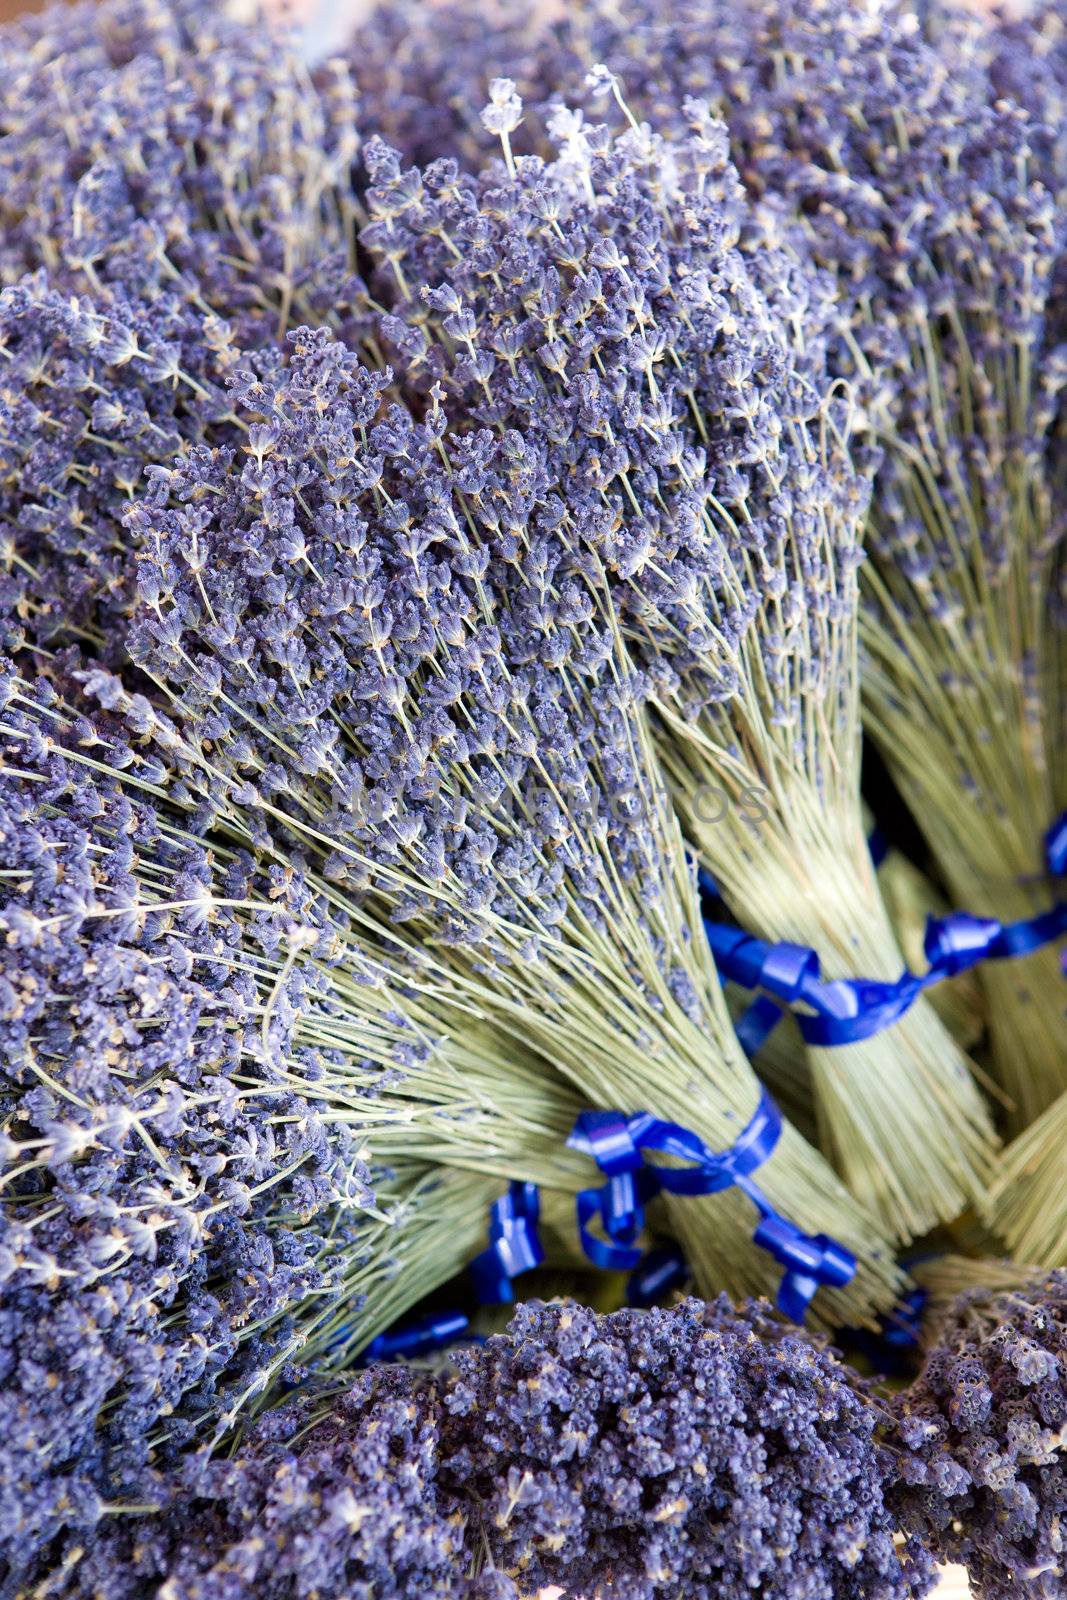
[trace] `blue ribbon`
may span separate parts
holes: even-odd
[[[360,1358],[361,1364],[422,1356],[446,1347],[468,1335],[469,1319],[463,1312],[449,1311],[427,1316],[380,1334],[365,1348]]]
[[[736,1037],[747,1057],[752,1060],[761,1049],[781,1019],[783,1007],[770,996],[760,996],[749,1005],[735,1024]],[[877,826],[867,838],[872,863],[876,870],[882,865],[889,851],[888,839]],[[714,880],[706,868],[698,864],[697,874],[700,891],[705,899],[721,903],[721,897]],[[705,926],[715,926],[706,920]]]
[[[867,838],[868,848],[872,864],[876,870],[883,864],[889,852],[889,841],[879,826],[875,826]]]
[[[483,1304],[511,1303],[514,1299],[513,1277],[540,1264],[545,1257],[538,1230],[540,1210],[539,1192],[535,1183],[512,1182],[507,1192],[491,1205],[489,1216],[489,1245],[470,1265],[477,1299]],[[430,1314],[376,1336],[360,1355],[361,1363],[420,1357],[446,1347],[460,1339],[471,1339],[468,1316],[458,1310]]]
[[[534,1183],[511,1182],[507,1192],[492,1204],[490,1211],[488,1248],[472,1261],[471,1270],[476,1292],[482,1304],[512,1303],[515,1297],[512,1278],[541,1264],[545,1256],[538,1232],[540,1205],[538,1189]]]
[[[751,1059],[757,1054],[782,1017],[782,1009],[776,1001],[767,996],[760,996],[749,1005],[735,1024],[735,1034],[746,1056]]]
[[[609,1180],[604,1186],[581,1191],[576,1204],[582,1246],[594,1264],[632,1270],[640,1264],[641,1252],[633,1243],[643,1221],[643,1202],[659,1191],[680,1195],[708,1195],[736,1186],[748,1196],[760,1214],[752,1239],[785,1267],[777,1298],[780,1311],[800,1323],[819,1285],[842,1287],[856,1274],[856,1259],[844,1246],[824,1235],[809,1236],[779,1214],[750,1175],[772,1155],[782,1132],[782,1116],[765,1089],[754,1115],[735,1143],[725,1151],[713,1153],[693,1130],[640,1113],[627,1117],[618,1113],[585,1113],[578,1120],[568,1143],[593,1157]],[[669,1167],[647,1161],[648,1150],[690,1163],[684,1167]],[[606,1240],[591,1234],[589,1224],[599,1214]]]
[[[916,1287],[903,1297],[896,1307],[882,1319],[882,1344],[897,1352],[911,1352],[917,1348],[921,1332],[923,1314],[928,1300],[928,1293],[923,1287]]]
[[[765,998],[742,1017],[737,1033],[750,1056],[763,1043],[778,1018],[772,1013],[779,1007],[808,1006],[795,1016],[806,1043],[827,1047],[847,1045],[872,1036],[897,1022],[925,990],[988,959],[1011,959],[1026,955],[1067,934],[1067,902],[1060,901],[1047,911],[1011,924],[960,912],[928,920],[923,944],[929,971],[920,975],[907,970],[895,981],[859,979],[823,980],[817,953],[809,947],[784,942],[772,944],[731,926],[705,919],[705,929],[720,975],[747,988],[765,990]],[[1067,873],[1067,812],[1046,833],[1045,852],[1050,872],[1055,876]]]
[[[722,900],[717,886],[712,876],[705,866],[698,863],[697,868],[697,876],[699,889],[702,895],[716,901]]]
[[[866,1328],[848,1330],[850,1343],[860,1350],[882,1375],[904,1375],[914,1370],[919,1350],[923,1316],[928,1300],[928,1291],[919,1285],[905,1295],[891,1311],[880,1317],[876,1334]],[[901,1264],[907,1271],[913,1265],[931,1258],[929,1253],[903,1258]]]
[[[580,1241],[587,1258],[600,1269],[630,1271],[642,1264],[644,1251],[635,1243],[644,1226],[644,1205],[659,1189],[654,1175],[646,1166],[636,1137],[643,1123],[652,1123],[650,1118],[629,1118],[615,1112],[591,1112],[580,1114],[566,1144],[592,1157],[608,1179],[600,1188],[587,1188],[576,1195],[576,1214]],[[603,1236],[594,1233],[591,1226],[598,1217]]]

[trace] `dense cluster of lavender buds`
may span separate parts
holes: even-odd
[[[264,1416],[231,1459],[208,1461],[191,1456],[182,1471],[159,1485],[156,1513],[115,1523],[88,1551],[71,1545],[55,1559],[70,1596],[136,1600],[163,1592],[177,1600],[287,1600],[319,1594],[352,1596],[354,1600],[510,1600],[518,1594],[512,1585],[463,1577],[464,1510],[440,1480],[440,1405],[432,1383],[404,1366],[359,1374],[331,1402],[324,1418],[322,1401],[296,1400]]]
[[[0,605],[8,648],[28,631],[31,640],[78,628],[117,658],[132,574],[120,520],[149,463],[167,460],[193,441],[228,437],[223,381],[244,347],[274,343],[300,299],[311,261],[319,273],[343,246],[338,191],[358,144],[351,87],[339,62],[312,84],[297,57],[268,35],[229,23],[217,6],[132,0],[122,4],[76,6],[55,20],[30,18],[6,32],[0,54],[5,112],[0,149],[0,277],[12,286],[0,296],[0,347],[4,352],[0,407],[0,480],[3,508]]]
[[[86,701],[75,712],[59,690],[78,695],[74,679],[26,681],[8,666],[0,683],[0,838],[6,863],[0,883],[0,1078],[2,1238],[0,1549],[16,1562],[58,1526],[88,1524],[177,1447],[228,1429],[247,1406],[273,1391],[292,1359],[341,1355],[464,1261],[482,1238],[493,1179],[457,1180],[451,1244],[433,1234],[436,1213],[447,1208],[422,1161],[445,1156],[519,1177],[538,1150],[537,1115],[546,1098],[516,1060],[515,1083],[496,1094],[460,1077],[429,1016],[345,944],[343,924],[293,859],[278,863],[196,836],[197,818],[168,776],[163,728],[141,696],[129,712],[142,738]],[[565,1136],[579,1107],[562,1093],[549,1153],[566,1173]],[[96,668],[78,674],[111,705],[113,680]],[[161,733],[158,751],[144,742],[153,721]],[[473,1071],[479,1058],[472,1047],[457,1062]]]
[[[0,340],[4,353],[3,388],[0,394],[0,505],[4,522],[0,625],[7,650],[81,635],[116,661],[120,660],[125,616],[130,607],[134,573],[121,518],[142,483],[146,465],[169,459],[194,441],[227,434],[224,376],[234,358],[229,327],[220,321],[191,320],[175,295],[109,295],[104,303],[89,297],[69,297],[40,273],[0,293]]]
[[[906,1524],[944,1559],[966,1563],[977,1600],[1054,1600],[1063,1593],[1067,1563],[1067,1312],[1067,1273],[1056,1271],[1007,1293],[976,1289],[963,1293],[938,1331],[919,1378],[893,1404],[900,1444],[902,1484],[896,1493]]]
[[[288,362],[265,354],[233,377],[229,400],[248,431],[241,449],[193,447],[171,466],[150,468],[148,490],[125,520],[141,550],[132,656],[144,670],[167,685],[187,739],[209,749],[204,770],[228,780],[216,803],[238,805],[265,844],[272,814],[320,858],[328,881],[388,900],[398,932],[418,919],[456,945],[473,944],[505,959],[520,929],[523,960],[535,961],[540,940],[566,918],[571,895],[594,927],[607,925],[597,868],[607,849],[620,879],[639,882],[653,904],[661,876],[655,820],[639,802],[649,783],[639,765],[636,688],[619,672],[608,622],[598,611],[598,584],[556,532],[567,508],[556,497],[536,439],[478,431],[452,437],[435,397],[423,421],[401,405],[381,406],[389,374],[372,371],[323,329],[292,333]],[[576,707],[566,693],[570,672],[582,675],[583,703]]]
[[[504,1337],[457,1357],[458,1377],[445,1396],[444,1471],[474,1489],[485,1537],[500,1565],[519,1568],[525,1586],[559,1582],[568,1595],[687,1596],[739,1600],[756,1590],[771,1600],[818,1596],[879,1600],[926,1593],[931,1568],[918,1546],[898,1550],[884,1495],[886,1467],[877,1438],[879,1408],[838,1358],[806,1337],[772,1326],[755,1305],[737,1312],[725,1299],[708,1305],[691,1299],[668,1311],[627,1311],[601,1317],[573,1304],[522,1307]]]
[[[155,1517],[115,1527],[88,1555],[71,1552],[66,1593],[133,1600],[165,1582],[168,1596],[283,1597],[339,1591],[384,1600],[426,1595],[501,1600],[553,1582],[569,1596],[698,1597],[739,1600],[757,1590],[769,1600],[904,1600],[927,1592],[933,1572],[919,1545],[897,1546],[885,1496],[894,1461],[877,1440],[883,1409],[834,1354],[775,1324],[757,1304],[738,1311],[724,1301],[686,1301],[671,1311],[596,1314],[571,1302],[526,1304],[503,1335],[457,1353],[454,1371],[439,1376],[374,1368],[337,1396],[301,1398],[264,1417],[230,1461],[190,1463]]]
[[[684,102],[685,127],[667,140],[633,127],[614,133],[561,106],[552,119],[553,160],[528,157],[507,173],[494,162],[478,177],[465,176],[446,160],[416,175],[378,143],[367,146],[369,224],[360,238],[378,264],[373,286],[397,308],[381,325],[384,340],[418,338],[426,385],[437,376],[465,419],[535,439],[564,508],[561,536],[608,572],[622,621],[662,696],[687,720],[738,695],[754,666],[741,658],[751,621],[760,606],[773,607],[776,624],[760,661],[769,687],[768,719],[789,731],[797,764],[829,784],[824,752],[806,747],[801,705],[823,702],[831,726],[838,719],[835,623],[847,630],[865,486],[841,453],[827,469],[805,449],[804,428],[827,403],[823,342],[836,313],[827,286],[749,206],[729,157],[725,128],[696,100]],[[506,83],[496,82],[483,117],[487,130],[504,135],[518,124],[523,108]],[[804,353],[793,348],[792,331],[803,325]]]
[[[116,0],[106,5],[83,3],[6,27],[0,49],[4,112],[0,157],[0,216],[4,220],[0,273],[8,283],[40,268],[63,290],[107,299],[114,293],[171,295],[189,312],[233,318],[239,338],[256,340],[287,319],[287,302],[298,296],[309,264],[343,248],[346,231],[337,200],[359,142],[354,88],[342,62],[331,62],[313,77],[284,39],[229,19],[227,7],[209,7],[200,0]]]

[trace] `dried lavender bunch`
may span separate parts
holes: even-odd
[[[549,1582],[569,1595],[741,1599],[756,1589],[769,1600],[818,1595],[830,1600],[904,1600],[929,1590],[933,1568],[917,1540],[898,1548],[885,1497],[896,1459],[878,1440],[884,1408],[829,1350],[772,1322],[763,1307],[687,1301],[669,1311],[596,1313],[568,1302],[522,1306],[506,1333],[456,1355],[454,1375],[374,1369],[340,1393],[297,1400],[264,1417],[231,1461],[191,1465],[156,1517],[105,1528],[85,1548],[56,1559],[67,1594],[92,1595],[102,1581],[118,1600],[151,1594],[160,1583],[174,1596],[213,1595],[287,1597],[344,1584],[348,1593],[381,1595],[512,1596]]]
[[[485,1243],[488,1207],[507,1178],[530,1168],[577,1188],[583,1165],[563,1144],[581,1102],[545,1096],[541,1080],[509,1051],[510,1077],[489,1042],[441,1037],[442,1022],[367,962],[352,961],[338,925],[295,863],[270,863],[195,837],[188,814],[167,799],[160,756],[64,703],[48,681],[28,682],[9,670],[2,679],[0,825],[5,861],[0,887],[0,1140],[0,1358],[5,1380],[0,1407],[0,1550],[16,1568],[63,1522],[90,1523],[110,1504],[136,1498],[148,1464],[199,1436],[219,1436],[274,1387],[295,1358],[331,1366],[353,1355],[416,1300],[459,1270]],[[450,1162],[472,1173],[435,1174],[427,1163]]]
[[[733,909],[759,935],[815,945],[830,975],[899,976],[904,964],[867,853],[859,795],[860,736],[856,658],[857,571],[866,480],[849,459],[849,415],[826,371],[825,347],[836,327],[824,280],[809,270],[771,217],[747,206],[720,128],[694,100],[685,102],[686,131],[660,137],[636,126],[620,135],[583,124],[582,113],[555,108],[556,158],[513,160],[508,140],[522,113],[512,85],[495,85],[485,124],[503,136],[505,160],[468,179],[447,162],[411,172],[373,139],[367,146],[369,223],[360,239],[378,262],[374,291],[392,307],[380,323],[387,350],[402,352],[411,375],[440,380],[470,424],[538,441],[563,509],[559,528],[580,559],[604,572],[629,650],[647,674],[659,757],[686,828]],[[963,1054],[925,1003],[886,1034],[843,1049],[812,1051],[812,1072],[824,1142],[854,1192],[901,1234],[953,1216],[983,1192],[990,1148],[989,1124]]]
[[[5,648],[52,647],[57,640],[80,638],[102,656],[121,662],[125,622],[131,604],[132,554],[120,522],[149,464],[167,460],[193,442],[240,436],[229,419],[223,377],[238,358],[231,327],[217,318],[191,317],[178,295],[115,291],[102,300],[69,297],[39,273],[0,293],[0,346],[4,382],[0,400],[0,510],[4,528],[0,580],[0,620]]]
[[[199,762],[188,780],[221,827],[246,832],[258,849],[298,847],[369,940],[411,963],[418,985],[429,981],[536,1049],[594,1105],[642,1108],[696,1129],[714,1150],[730,1146],[759,1099],[755,1080],[737,1048],[702,934],[692,878],[652,755],[639,681],[627,659],[602,577],[559,532],[566,513],[535,436],[450,431],[437,394],[422,421],[388,399],[389,373],[370,371],[322,330],[294,333],[286,366],[262,352],[231,386],[230,401],[250,431],[244,452],[195,450],[152,474],[152,490],[126,519],[140,554],[141,614],[130,645],[142,670],[162,687]],[[866,1264],[855,1285],[827,1305],[880,1297],[892,1271],[869,1224],[821,1162],[789,1133],[761,1174],[777,1205],[804,1228],[854,1241]],[[736,1193],[678,1204],[676,1222],[705,1281],[767,1287],[775,1271],[748,1246],[752,1211]]]
[[[293,316],[329,315],[305,302],[307,274],[344,251],[351,195],[345,179],[358,144],[353,88],[339,62],[310,79],[300,60],[266,29],[240,26],[202,0],[107,0],[106,4],[59,7],[0,31],[0,72],[5,110],[0,152],[0,279],[13,285],[0,310],[0,475],[4,532],[0,546],[0,600],[8,649],[20,635],[47,641],[53,631],[88,633],[96,648],[120,660],[129,563],[118,522],[146,467],[194,441],[230,438],[221,382],[242,347],[275,343]]]
[[[908,966],[913,971],[921,971],[925,963],[924,940],[928,919],[945,917],[951,910],[942,891],[913,861],[900,850],[892,849],[877,870],[882,896]],[[947,1028],[963,1049],[970,1051],[980,1044],[988,1025],[987,1009],[979,971],[971,970],[947,979],[929,991],[930,1002]],[[976,1076],[990,1094],[1002,1098],[995,1080],[975,1067]]]
[[[902,851],[891,847],[882,858],[875,858],[881,895],[906,961],[911,970],[920,970],[924,962],[924,937],[927,917],[945,915],[950,909],[933,883]],[[815,1144],[819,1139],[807,1048],[794,1015],[779,1012],[777,1022],[758,1047],[755,1058],[760,1076],[793,1124]],[[941,983],[929,991],[929,1001],[961,1048],[969,1052],[981,1042],[986,1024],[983,996],[978,974],[972,970]],[[752,1024],[753,997],[750,991],[728,982],[724,991],[742,1043],[749,1049],[747,1030]],[[1001,1093],[994,1080],[975,1066],[977,1080],[995,1098]],[[869,834],[873,824],[869,815],[864,813]]]
[[[1040,128],[1015,107],[979,105],[962,91],[952,66],[916,48],[908,50],[911,78],[928,77],[926,103],[904,94],[906,157],[890,166],[875,159],[868,181],[878,186],[880,215],[849,218],[849,240],[859,240],[872,277],[858,337],[873,368],[883,353],[866,329],[880,323],[893,331],[900,378],[876,424],[887,453],[871,516],[866,688],[869,723],[924,829],[955,903],[1008,922],[1044,910],[1052,896],[1041,851],[1044,829],[1067,801],[1059,759],[1067,713],[1056,655],[1062,646],[1049,617],[1057,548],[1062,542],[1057,461],[1049,442],[1067,367],[1050,293],[1063,245],[1063,224],[1044,181]],[[1021,962],[990,966],[983,972],[998,1072],[1024,1123],[1064,1088],[1067,1026],[1057,954],[1050,948]],[[932,182],[931,157],[949,145],[954,153],[952,178]],[[894,125],[887,106],[879,123],[871,105],[871,151]]]
[[[1067,1136],[1067,1094],[1063,1095],[1021,1132],[1004,1150],[983,1213],[988,1223],[1009,1246],[1016,1259],[1035,1262],[1046,1267],[1067,1266],[1067,1216],[1064,1209],[1065,1143]]]
[[[1042,181],[1061,207],[1067,184],[1067,54],[1062,7],[1038,4],[1017,16],[1005,14],[977,37],[981,65],[997,94],[1020,105],[1044,126],[1048,136],[1032,153]],[[989,1206],[992,1222],[1018,1258],[1052,1266],[1067,1263],[1067,1224],[1063,1212],[1064,1141],[1067,1136],[1067,1095],[1062,1095],[1020,1132],[1003,1156]],[[1051,790],[1056,807],[1067,801],[1064,725],[1067,703],[1067,558],[1061,538],[1051,565],[1047,601],[1050,643],[1047,667],[1050,703],[1058,709],[1058,721],[1051,721],[1048,753]],[[1062,499],[1063,423],[1059,414],[1038,481],[1048,483],[1055,504]],[[1061,338],[1064,324],[1064,259],[1061,251],[1054,268],[1044,317]],[[927,23],[952,45],[962,26],[955,12],[937,7]],[[1062,996],[1053,991],[1048,1000],[1054,1025],[1063,1018]],[[1030,1047],[1022,1039],[1019,1071],[1025,1072]],[[1051,983],[1055,983],[1054,953],[1046,957]],[[1022,1101],[1033,1109],[1033,1095]],[[1043,1085],[1039,1102],[1048,1097]]]
[[[871,426],[883,454],[867,536],[864,685],[867,721],[924,829],[955,903],[1008,922],[1045,908],[1051,896],[1041,848],[1044,829],[1067,803],[1065,634],[1048,619],[1062,591],[1061,455],[1053,434],[1065,375],[1058,265],[1063,256],[1063,95],[1055,48],[1041,48],[1054,23],[1014,24],[993,35],[955,13],[936,46],[925,41],[907,7],[881,6],[858,18],[842,0],[733,8],[716,0],[684,0],[668,9],[637,3],[585,8],[543,36],[524,68],[533,97],[545,99],[584,65],[604,61],[621,74],[639,111],[676,126],[685,94],[699,96],[727,116],[732,152],[748,187],[801,217],[817,262],[833,273],[849,327],[832,352],[836,369],[867,386]],[[990,966],[986,976],[998,1069],[1022,1126],[1063,1090],[1067,1032],[1056,952],[1046,949],[1019,963]]]
[[[722,1299],[710,1305],[691,1299],[668,1311],[620,1311],[604,1317],[569,1303],[524,1305],[504,1336],[491,1339],[484,1350],[457,1353],[457,1379],[445,1396],[448,1419],[442,1429],[443,1478],[462,1486],[479,1510],[479,1527],[497,1563],[520,1573],[523,1585],[560,1584],[568,1595],[695,1596],[739,1600],[756,1589],[770,1600],[814,1594],[872,1599],[925,1594],[932,1583],[932,1566],[916,1540],[898,1551],[884,1495],[891,1462],[877,1441],[881,1407],[830,1350],[773,1324],[758,1305],[736,1310]]]
[[[966,1564],[976,1600],[1052,1600],[1063,1592],[1065,1568],[1063,1524],[1067,1515],[1067,1474],[1062,1457],[1067,1420],[1064,1374],[1067,1363],[1067,1275],[1057,1271],[1004,1293],[978,1287],[960,1296],[944,1322],[919,1378],[892,1403],[901,1444],[902,1485],[896,1494],[896,1509],[907,1527],[945,1559]]]

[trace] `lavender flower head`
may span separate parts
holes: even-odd
[[[4,383],[0,398],[0,500],[5,528],[0,555],[0,638],[9,652],[28,644],[48,649],[70,637],[88,638],[105,658],[120,663],[132,592],[133,560],[120,520],[142,484],[146,465],[170,458],[196,441],[229,437],[224,381],[236,358],[232,327],[214,316],[191,315],[171,288],[152,293],[117,288],[104,299],[68,296],[39,272],[0,293],[0,340],[4,353]]]
[[[0,70],[5,110],[0,156],[0,215],[3,231],[0,277],[8,283],[41,268],[65,291],[106,298],[116,290],[173,294],[194,317],[208,309],[233,320],[241,339],[261,339],[265,328],[284,326],[308,265],[344,248],[345,229],[334,191],[344,182],[359,143],[353,85],[340,61],[327,65],[313,79],[285,40],[263,28],[240,23],[206,0],[107,0],[103,3],[55,7],[6,27],[0,40]]]
[[[1,298],[0,484],[5,530],[0,546],[0,633],[6,648],[80,633],[118,662],[129,595],[130,552],[118,525],[148,466],[198,440],[228,438],[222,383],[242,347],[276,343],[298,301],[305,316],[323,310],[308,301],[307,275],[346,255],[341,199],[358,142],[352,86],[339,62],[313,81],[281,39],[228,20],[224,9],[192,0],[163,4],[108,0],[106,4],[56,8],[3,30],[0,53],[5,115],[0,151]]]
[[[847,429],[847,409],[828,400],[823,347],[834,317],[826,281],[808,269],[770,213],[750,209],[728,152],[725,130],[695,99],[679,109],[679,129],[667,139],[635,127],[618,132],[587,122],[582,111],[557,108],[551,122],[553,159],[525,158],[506,177],[494,163],[479,177],[464,177],[447,161],[410,173],[376,140],[367,147],[369,224],[360,237],[379,265],[374,287],[396,307],[381,323],[388,348],[431,340],[415,372],[440,380],[471,423],[520,429],[526,441],[537,439],[567,508],[562,532],[603,567],[638,659],[652,676],[655,693],[686,720],[711,715],[744,691],[747,674],[767,678],[772,719],[791,758],[828,786],[836,768],[802,733],[801,702],[819,702],[848,760],[849,706],[840,703],[835,660],[854,613],[858,522],[865,505],[865,486],[831,436]],[[774,611],[776,629],[758,643],[749,626],[762,606]],[[824,429],[823,455],[804,438],[808,425]],[[802,323],[807,347],[801,355],[792,334]],[[743,652],[762,650],[758,668]]]
[[[976,1600],[1014,1600],[1021,1595],[1046,1600],[1062,1595],[1066,1568],[1064,1525],[1067,1520],[1067,1469],[1063,1457],[1067,1423],[1067,1273],[1056,1271],[1013,1292],[974,1289],[961,1295],[941,1326],[919,1377],[893,1404],[902,1453],[898,1507],[905,1524],[944,1559],[966,1564]]]

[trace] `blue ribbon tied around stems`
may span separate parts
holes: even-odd
[[[540,1200],[537,1186],[533,1183],[513,1181],[505,1193],[492,1204],[489,1217],[489,1245],[470,1265],[476,1295],[482,1304],[508,1304],[515,1300],[512,1278],[541,1264],[545,1256],[539,1233]]]
[[[782,1131],[781,1114],[765,1089],[753,1116],[735,1143],[725,1151],[713,1152],[692,1130],[639,1113],[589,1112],[578,1118],[568,1144],[594,1158],[608,1182],[580,1192],[576,1204],[580,1238],[587,1256],[598,1266],[621,1270],[638,1268],[643,1255],[634,1242],[643,1225],[645,1202],[654,1194],[709,1195],[735,1186],[747,1195],[760,1213],[752,1241],[771,1254],[785,1269],[777,1297],[778,1308],[793,1320],[801,1323],[819,1286],[844,1287],[856,1273],[856,1258],[841,1244],[825,1235],[808,1235],[779,1213],[751,1176],[774,1152]],[[682,1168],[648,1162],[647,1152],[657,1152],[689,1163]],[[592,1232],[593,1221],[599,1220],[600,1233]]]
[[[731,926],[705,918],[705,929],[720,975],[744,987],[765,992],[738,1022],[738,1036],[748,1055],[754,1054],[780,1017],[781,1007],[807,1006],[794,1014],[806,1043],[826,1047],[844,1046],[871,1037],[896,1023],[924,991],[989,959],[1020,958],[1067,934],[1067,901],[1060,901],[1041,914],[1010,924],[960,911],[928,920],[923,944],[929,971],[920,975],[907,970],[895,981],[859,979],[823,980],[817,953],[812,948],[785,942],[772,944]],[[1053,877],[1067,875],[1067,816],[1065,812],[1045,834],[1045,858]]]

